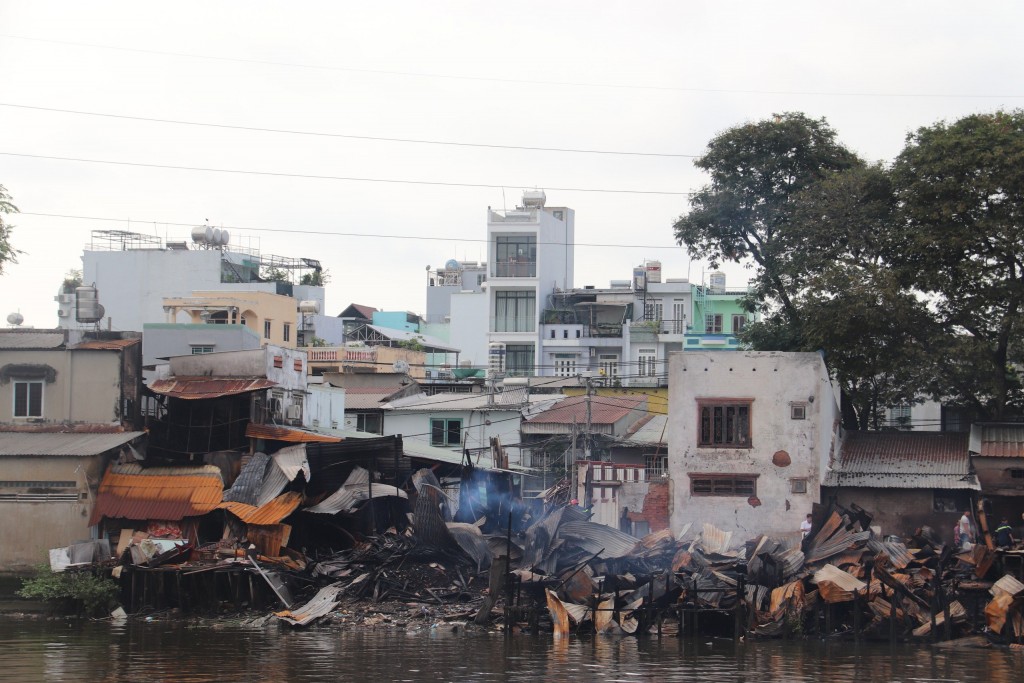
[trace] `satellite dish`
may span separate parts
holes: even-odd
[[[24,316],[19,312],[12,312],[7,317],[7,321],[10,325],[15,326],[20,326],[24,321]]]
[[[401,359],[399,359],[393,362],[393,371],[396,373],[407,374],[410,370],[410,366],[408,362]]]
[[[454,258],[446,261],[445,266],[445,270],[459,270],[460,266],[459,262]]]

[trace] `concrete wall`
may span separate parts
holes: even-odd
[[[984,494],[988,495],[1011,496],[1019,496],[1024,504],[1024,479],[1012,477],[1012,470],[1024,471],[1024,458],[1002,457],[983,457],[972,455],[971,460]]]
[[[47,365],[55,370],[55,382],[43,381],[43,422],[111,423],[120,421],[121,381],[121,355],[118,351],[4,350],[0,352],[0,365],[19,364]],[[39,421],[13,417],[14,381],[0,385],[0,422],[16,422]]]
[[[265,343],[294,348],[296,344],[298,324],[297,300],[291,297],[263,292],[242,292],[194,291],[190,297],[165,297],[162,306],[173,309],[168,314],[168,323],[181,322],[182,313],[187,316],[185,322],[196,324],[204,324],[199,312],[202,307],[230,307],[235,309],[242,320],[232,320],[232,322],[242,322],[259,336]],[[265,323],[270,322],[270,335],[266,336]],[[289,328],[287,341],[284,337],[285,325]],[[182,311],[175,316],[174,310]]]
[[[157,364],[157,359],[190,354],[193,346],[213,347],[215,352],[259,349],[263,343],[260,335],[245,325],[193,324],[166,324],[146,323],[143,329],[143,364],[148,365]]]
[[[817,353],[742,352],[724,354],[713,352],[683,352],[671,354],[669,377],[669,468],[673,491],[672,530],[677,533],[685,523],[711,523],[727,531],[737,531],[741,536],[794,531],[819,497],[821,474],[833,453],[839,413],[824,363]],[[704,399],[744,399],[750,401],[750,448],[699,446],[699,400]],[[756,498],[733,496],[692,496],[690,476],[694,473],[707,474],[715,473],[757,475]],[[806,420],[791,419],[791,405],[795,403],[805,406]],[[792,493],[793,478],[806,479],[807,493]]]
[[[934,492],[930,490],[897,489],[845,488],[839,489],[825,488],[822,494],[822,502],[830,500],[834,495],[839,504],[848,508],[852,504],[857,504],[873,516],[872,526],[880,526],[884,535],[911,536],[917,528],[926,525],[932,527],[945,542],[952,543],[954,526],[963,512],[935,512],[933,506]],[[960,492],[944,492],[967,500],[972,491],[964,490]]]
[[[450,345],[461,350],[459,362],[469,361],[473,367],[486,368],[488,361],[488,339],[487,335],[489,314],[488,307],[488,293],[482,292],[460,292],[451,296],[451,322],[448,340]]]
[[[265,377],[268,353],[263,349],[254,349],[241,351],[222,352],[207,354],[174,356],[170,360],[170,373],[175,376],[209,376],[232,377]]]
[[[490,437],[499,436],[503,445],[519,443],[520,411],[501,410],[449,411],[425,412],[400,410],[402,411],[384,411],[383,424],[384,435],[402,435],[404,440],[414,440],[430,445],[430,419],[461,419],[465,445],[469,449],[485,447],[490,448]],[[515,459],[518,449],[509,449],[510,458]],[[450,448],[455,452],[461,452],[461,446]]]
[[[73,501],[60,501],[32,502],[5,500],[0,502],[0,571],[20,571],[32,569],[37,565],[48,562],[48,550],[92,538],[92,529],[87,525],[91,512],[97,486],[102,474],[101,456],[85,458],[75,457],[40,457],[3,457],[6,481],[75,482],[74,488],[54,488],[45,490],[65,495],[74,494],[77,499]],[[20,487],[3,487],[0,491],[5,494],[24,494],[31,489]]]
[[[345,428],[345,389],[322,384],[309,384],[303,425],[308,428],[327,433],[341,430]]]

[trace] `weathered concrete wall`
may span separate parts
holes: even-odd
[[[706,522],[747,537],[762,533],[785,533],[797,529],[813,503],[819,501],[821,473],[835,449],[834,436],[838,427],[838,409],[824,363],[817,353],[744,352],[724,353],[692,351],[670,355],[669,410],[669,468],[673,491],[671,527],[676,534],[687,521],[699,525]],[[699,446],[700,400],[747,400],[750,405],[750,447]],[[691,495],[691,474],[715,474],[756,476],[756,497],[733,495]],[[792,405],[804,406],[805,419],[792,419]],[[795,493],[793,479],[806,483],[806,493]]]
[[[259,377],[266,376],[266,353],[261,349],[207,354],[175,356],[170,359],[170,372],[176,376],[209,376],[232,377]]]
[[[943,541],[951,543],[953,539],[953,528],[963,512],[935,512],[933,492],[929,490],[912,489],[834,488],[829,487],[822,490],[822,500],[829,500],[834,496],[839,504],[848,508],[852,504],[857,504],[873,516],[872,525],[881,527],[882,535],[910,536],[917,528],[928,525],[938,532]],[[967,490],[957,491],[945,492],[967,500],[972,492]]]
[[[4,459],[3,485],[0,490],[9,500],[0,501],[0,571],[23,571],[48,561],[48,550],[91,538],[91,528],[87,525],[98,483],[102,475],[100,456],[84,458],[64,456],[60,457],[10,457]],[[32,487],[11,485],[20,482],[74,482],[74,487]],[[25,494],[33,493],[39,495],[46,492],[75,500],[43,500],[39,502],[27,502]]]
[[[57,350],[51,351],[29,350],[23,351],[5,350],[0,355],[0,365],[14,364],[49,365],[55,372],[54,382],[47,382],[41,378],[28,381],[43,381],[43,422],[75,422],[108,423],[119,421],[121,357],[117,351],[73,351]],[[0,422],[23,422],[27,420],[13,418],[14,382],[0,385]]]

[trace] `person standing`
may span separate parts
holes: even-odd
[[[968,549],[973,541],[973,536],[970,518],[969,517],[969,510],[965,510],[959,521],[960,542],[961,548],[965,550]]]
[[[999,548],[1008,549],[1012,547],[1014,543],[1014,538],[1012,533],[1012,529],[1009,523],[1008,518],[1004,516],[999,527],[995,531],[995,540],[996,544]]]
[[[805,520],[801,523],[800,528],[802,534],[802,538],[806,538],[810,532],[812,528],[812,514],[808,513],[806,516]]]

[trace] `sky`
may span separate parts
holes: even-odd
[[[85,3],[0,0],[0,181],[22,213],[10,217],[13,245],[24,253],[0,275],[0,315],[20,310],[27,326],[56,326],[55,294],[67,270],[78,268],[92,230],[126,230],[184,241],[193,225],[225,226],[237,242],[274,255],[317,258],[329,272],[326,313],[337,314],[350,303],[425,313],[425,270],[451,259],[484,260],[487,207],[513,209],[524,189],[545,189],[549,205],[576,210],[575,286],[606,286],[646,259],[662,260],[664,277],[705,278],[711,270],[673,242],[672,223],[687,210],[687,194],[708,183],[693,163],[716,133],[787,110],[827,119],[845,145],[868,160],[889,162],[899,153],[909,132],[945,119],[1024,106],[1019,39],[1024,3],[995,1],[973,6],[960,2],[474,2],[269,2]],[[742,286],[750,275],[743,264],[726,265],[729,287]]]

